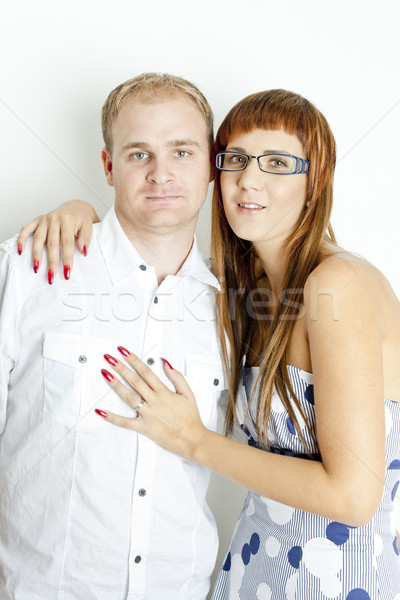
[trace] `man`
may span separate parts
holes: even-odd
[[[102,355],[116,353],[119,346],[130,349],[148,363],[167,384],[160,357],[166,357],[185,375],[196,396],[203,421],[209,428],[216,428],[217,402],[224,385],[214,314],[214,294],[219,285],[199,253],[194,240],[196,221],[210,182],[209,154],[212,141],[212,111],[199,89],[183,79],[165,75],[144,74],[117,87],[107,98],[102,115],[105,147],[101,153],[107,182],[115,188],[115,207],[96,228],[88,257],[76,253],[74,273],[69,282],[49,271],[49,287],[43,271],[33,276],[29,248],[18,258],[14,239],[2,244],[0,256],[1,311],[0,316],[0,474],[0,595],[3,600],[205,600],[217,550],[216,526],[205,499],[210,473],[165,451],[146,438],[105,423],[93,410],[104,408],[129,417],[136,414],[110,390],[99,371],[107,365]]]

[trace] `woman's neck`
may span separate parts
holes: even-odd
[[[273,294],[277,301],[279,297],[280,297],[287,267],[287,259],[282,245],[270,245],[266,247],[262,245],[255,244],[256,253],[269,282]]]

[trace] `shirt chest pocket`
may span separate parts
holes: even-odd
[[[104,426],[106,422],[94,413],[94,409],[107,407],[111,411],[124,416],[133,416],[133,410],[117,396],[107,384],[101,374],[101,368],[111,370],[104,359],[104,354],[117,346],[114,340],[74,335],[48,333],[45,337],[43,346],[44,388],[43,413],[48,418],[63,424],[68,427],[88,428]]]
[[[221,365],[217,365],[205,362],[193,357],[187,356],[185,360],[185,378],[193,393],[196,399],[201,419],[206,427],[215,430],[217,425],[217,407],[218,401],[222,392],[225,388],[224,373]]]

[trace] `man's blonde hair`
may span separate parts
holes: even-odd
[[[126,81],[115,88],[109,95],[102,109],[102,131],[106,149],[111,155],[112,149],[112,126],[123,104],[128,97],[137,96],[143,102],[148,103],[157,102],[161,99],[175,96],[181,94],[186,95],[200,111],[204,117],[206,123],[208,140],[210,152],[213,144],[213,114],[210,105],[200,90],[192,83],[180,77],[165,73],[159,73],[147,72]]]

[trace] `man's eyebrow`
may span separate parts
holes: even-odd
[[[175,147],[182,146],[192,146],[199,147],[200,149],[200,144],[196,140],[188,139],[174,139],[176,140],[171,140],[166,144],[169,146]]]
[[[175,139],[167,142],[166,145],[169,147],[190,146],[200,148],[200,143],[195,140],[189,139]],[[122,151],[133,148],[143,149],[146,150],[151,148],[151,145],[145,142],[141,141],[135,141],[126,143],[122,148]]]
[[[122,148],[122,150],[124,150],[134,148],[141,148],[146,149],[150,147],[146,142],[135,141],[133,142],[129,142],[125,144]]]

